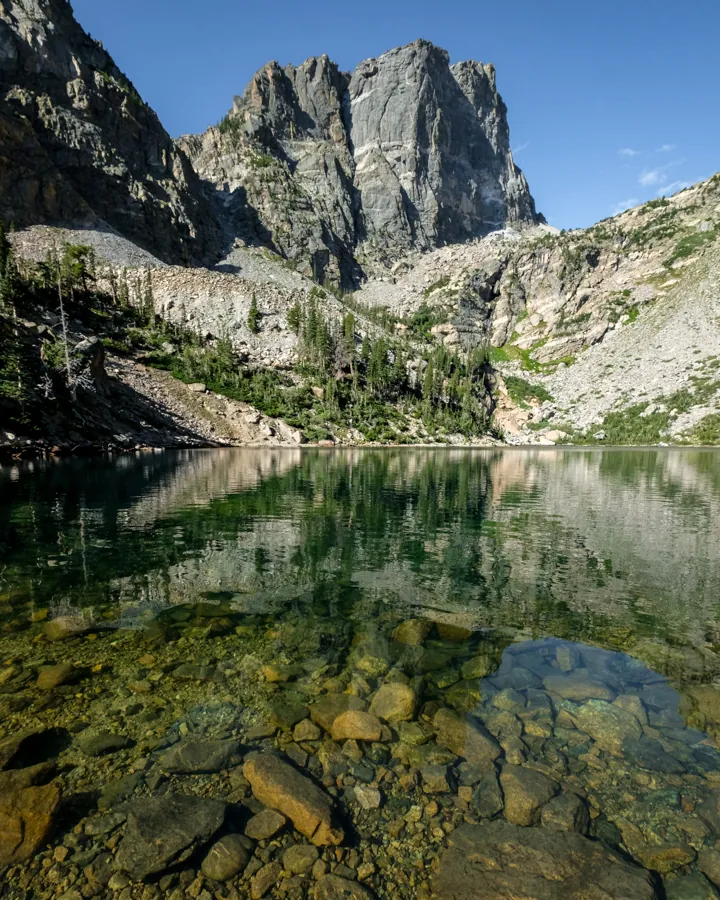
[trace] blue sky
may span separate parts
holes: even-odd
[[[573,0],[526,0],[482,2],[466,0],[366,0],[361,4],[333,0],[254,2],[225,0],[71,0],[78,20],[94,37],[100,38],[172,135],[203,130],[220,119],[259,67],[273,58],[284,64],[326,53],[348,71],[361,60],[422,36],[447,49],[453,62],[472,58],[497,65],[498,86],[508,107],[512,143],[518,163],[525,172],[539,208],[557,228],[583,227],[634,204],[671,192],[720,170],[720,69],[717,64],[720,17],[720,0],[603,0],[602,4]]]

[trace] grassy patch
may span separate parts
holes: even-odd
[[[703,418],[694,428],[688,438],[688,441],[695,444],[716,444],[720,443],[720,413],[714,413]]]
[[[529,348],[521,348],[511,343],[498,347],[491,347],[488,352],[489,361],[494,365],[509,362],[514,360],[519,362],[521,367],[524,371],[550,374],[555,371],[560,364],[571,365],[576,361],[576,356],[568,355],[543,363],[534,359],[531,354],[539,349],[547,343],[548,338],[544,338],[534,344]],[[517,336],[513,334],[513,339]]]
[[[591,436],[601,431],[605,432],[606,436],[603,443],[611,445],[623,445],[654,444],[660,442],[664,436],[670,421],[670,415],[668,411],[657,412],[643,418],[639,416],[646,408],[648,404],[644,402],[627,407],[620,411],[608,413],[605,417],[602,425],[595,426],[587,433],[572,434],[572,442],[578,444],[594,444],[598,442]]]
[[[521,405],[527,405],[531,400],[546,401],[552,401],[552,396],[542,385],[534,384],[516,376],[509,375],[505,379],[505,383],[509,394],[514,403]]]
[[[424,297],[427,298],[433,293],[444,288],[449,284],[450,280],[450,276],[444,276],[427,287],[424,291]]]
[[[717,227],[711,230],[704,232],[697,232],[686,235],[679,240],[671,256],[666,259],[663,264],[666,268],[670,268],[676,261],[690,257],[707,244],[715,240],[720,232]]]
[[[607,434],[604,443],[622,445],[653,444],[667,439],[667,431],[672,420],[678,415],[686,412],[696,406],[704,404],[716,396],[720,388],[720,381],[693,375],[690,386],[656,399],[666,408],[642,417],[641,415],[649,405],[647,401],[632,405],[620,411],[608,413],[605,417],[602,425],[593,427],[590,433],[573,435],[573,442],[581,444],[596,443],[591,436],[601,430]],[[713,414],[705,417],[688,438],[689,441],[699,443],[712,443],[718,440],[714,435],[720,421],[720,416]]]
[[[274,157],[268,154],[256,153],[249,158],[248,163],[251,168],[256,169],[263,169],[272,167],[276,161]]]
[[[653,209],[664,208],[670,205],[670,202],[665,198],[662,198],[648,201],[643,207],[644,211]]]
[[[667,405],[668,409],[681,413],[686,412],[695,406],[703,405],[716,396],[720,388],[720,382],[707,377],[697,376],[690,376],[691,388],[683,388],[664,398],[662,402]]]
[[[427,304],[423,303],[420,307],[406,322],[409,331],[418,337],[425,339],[431,339],[431,330],[434,326],[442,323],[447,315],[440,310],[430,308]]]

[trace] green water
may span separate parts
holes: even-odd
[[[380,896],[415,897],[433,889],[432,868],[459,823],[515,816],[508,808],[485,810],[460,749],[443,747],[434,717],[441,708],[481,723],[501,747],[492,771],[518,766],[542,772],[564,791],[578,791],[591,816],[581,830],[654,873],[659,898],[670,883],[698,878],[702,851],[715,848],[720,815],[707,813],[720,781],[720,581],[720,453],[700,450],[396,450],[301,451],[260,449],[143,454],[109,459],[26,462],[0,469],[0,628],[0,739],[37,723],[73,734],[61,752],[63,794],[101,797],[105,784],[141,772],[119,801],[162,790],[152,775],[155,755],[181,737],[239,737],[259,750],[279,750],[328,791],[357,835],[352,850],[327,862]],[[345,747],[321,733],[316,740],[292,739],[293,728],[324,694],[352,694],[371,707],[382,684],[410,686],[415,708],[402,722],[387,722],[380,742]],[[133,746],[88,762],[80,738],[102,731],[125,735]],[[34,685],[41,668],[71,660],[82,675],[47,692]],[[228,799],[226,776],[205,775],[207,782],[172,781],[173,788]],[[273,885],[266,896],[309,896],[314,877]],[[360,809],[353,791],[365,782],[381,790],[380,809]],[[67,841],[68,823],[60,817],[42,855]],[[416,806],[425,811],[424,825],[394,825]],[[445,767],[447,788],[431,786],[427,767]],[[28,873],[24,896],[51,896]],[[244,896],[253,872],[230,882]],[[547,827],[540,805],[527,824]],[[297,838],[290,829],[278,838],[280,849]],[[72,871],[72,840],[67,860],[55,865]]]

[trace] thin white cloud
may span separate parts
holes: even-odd
[[[667,180],[666,172],[670,169],[682,165],[686,159],[680,159],[674,160],[664,165],[651,169],[647,169],[643,170],[638,179],[639,184],[646,187],[660,185]]]
[[[659,169],[646,170],[642,172],[638,179],[639,184],[643,186],[651,186],[657,184],[662,180],[664,173],[662,169],[658,168]]]
[[[664,144],[658,148],[656,152],[661,153],[665,153],[674,151],[678,145],[672,144]]]
[[[667,196],[678,192],[690,186],[691,183],[686,181],[675,181],[670,183],[661,185],[656,192],[657,196]]]
[[[517,147],[512,149],[513,156],[517,156],[517,155],[525,150],[530,146],[530,142],[526,142],[521,144]]]
[[[641,155],[643,151],[632,149],[634,148],[625,147],[618,150],[620,156],[628,158],[632,158]]]
[[[623,212],[639,204],[639,198],[632,197],[627,199],[616,204],[612,209],[612,215],[618,215]]]

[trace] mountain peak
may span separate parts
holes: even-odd
[[[496,90],[494,66],[469,61],[451,66],[447,52],[423,38],[409,44],[362,61],[349,76],[326,56],[313,57],[298,66],[269,63],[257,72],[221,127],[221,141],[213,129],[202,138],[183,142],[204,180],[223,192],[223,209],[231,215],[230,227],[245,241],[271,242],[272,247],[313,277],[351,283],[369,268],[390,265],[408,252],[476,238],[512,222],[538,221],[527,183],[511,158],[506,107]]]

